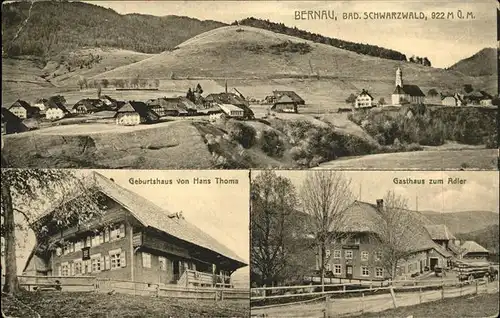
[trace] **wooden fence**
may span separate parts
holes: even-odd
[[[251,289],[252,299],[251,313],[253,317],[272,317],[276,316],[285,317],[290,315],[309,317],[323,317],[351,315],[369,312],[377,312],[396,307],[414,305],[439,300],[467,295],[485,293],[498,293],[500,289],[497,281],[489,282],[485,279],[478,279],[471,282],[460,282],[456,279],[452,280],[405,281],[395,282],[390,286],[356,287],[356,289],[349,289],[354,284],[347,284],[335,285],[341,289],[322,292],[308,291],[303,288],[312,288],[311,285],[255,288]],[[295,294],[288,293],[282,294],[281,290],[296,290]],[[297,293],[301,290],[307,292]],[[314,288],[319,286],[312,286]]]
[[[216,301],[223,300],[249,300],[249,289],[231,288],[197,287],[184,287],[175,285],[148,283],[133,281],[102,278],[93,276],[34,276],[24,275],[18,276],[20,285],[31,291],[38,290],[59,290],[67,292],[85,292],[108,293],[119,293],[137,295],[160,297],[167,297],[189,299],[203,299]]]

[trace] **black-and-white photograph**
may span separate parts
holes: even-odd
[[[214,171],[100,170],[40,170],[2,169],[2,317],[249,317],[249,177],[247,171]]]
[[[265,170],[252,172],[251,193],[251,317],[497,317],[499,310],[499,197],[498,172],[451,172],[339,171],[317,170],[312,171]]]
[[[498,88],[497,63],[496,1],[346,1],[30,1],[2,1],[2,139],[3,167],[26,168],[167,169],[311,168],[356,169],[489,170],[498,168],[497,139]]]

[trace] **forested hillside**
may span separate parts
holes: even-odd
[[[497,72],[497,50],[493,48],[485,48],[468,58],[461,60],[448,68],[451,70],[457,71],[470,76],[476,76],[495,75]]]
[[[157,53],[172,49],[177,45],[196,35],[224,25],[215,21],[202,21],[195,19],[170,15],[162,17],[136,14],[121,15],[110,9],[82,2],[50,1],[33,2],[19,2],[2,4],[2,46],[4,53],[13,56],[23,55],[52,56],[65,51],[85,47],[112,47],[146,53]]]
[[[279,33],[288,35],[312,41],[329,45],[361,54],[373,56],[388,59],[406,61],[407,59],[405,54],[394,50],[384,48],[373,45],[351,42],[329,37],[299,29],[295,27],[289,27],[281,23],[275,23],[268,20],[257,19],[252,17],[233,23],[236,24],[245,25],[264,29]],[[427,60],[429,67],[431,62]],[[423,61],[418,64],[424,64]]]

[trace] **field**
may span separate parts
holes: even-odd
[[[36,317],[34,311],[42,317],[60,318],[65,317],[93,317],[97,318],[126,317],[243,317],[249,316],[249,302],[234,302],[220,301],[222,302],[185,300],[114,294],[115,295],[86,293],[45,292],[39,293],[27,292],[17,296],[17,301],[8,296],[2,295],[2,310],[5,314],[23,318]]]
[[[432,317],[452,318],[459,317],[498,317],[499,311],[499,295],[498,294],[483,294],[475,296],[466,296],[440,301],[421,304],[413,306],[403,307],[388,310],[376,313],[367,313],[356,317],[364,318],[385,317],[389,318],[396,317],[407,317],[411,316],[415,318],[419,317],[423,318]]]
[[[476,169],[493,170],[498,168],[497,156],[498,151],[494,149],[483,149],[471,150],[432,151],[422,151],[394,153],[376,154],[350,158],[346,157],[336,160],[320,164],[319,169],[372,169],[389,170],[393,169],[426,170],[445,170]]]

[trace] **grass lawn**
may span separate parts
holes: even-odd
[[[478,296],[467,296],[447,299],[440,301],[431,302],[418,305],[398,308],[375,313],[368,313],[358,316],[363,318],[374,317],[407,317],[412,315],[414,317],[438,317],[442,318],[469,317],[493,317],[499,313],[499,294],[482,294]]]
[[[118,294],[113,295],[89,293],[41,292],[43,293],[26,292],[17,296],[17,299],[37,312],[43,317],[55,318],[60,317],[121,317],[125,318],[140,317],[249,317],[249,302],[244,301],[238,302],[219,301],[219,302],[195,300],[184,300],[169,298],[157,298],[145,296],[137,296]],[[32,311],[2,293],[2,311],[7,315],[17,317],[35,317]]]

